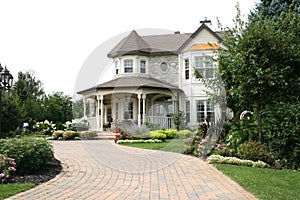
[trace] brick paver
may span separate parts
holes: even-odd
[[[49,200],[68,199],[151,199],[212,199],[219,199],[223,200],[234,199],[240,200],[245,199],[256,199],[253,195],[247,192],[237,184],[210,165],[206,162],[194,157],[180,154],[159,151],[155,151],[126,147],[114,144],[112,140],[92,140],[88,141],[53,141],[56,158],[62,162],[63,166],[63,171],[53,179],[32,189],[9,198],[10,199],[45,199]]]

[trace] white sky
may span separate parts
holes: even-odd
[[[61,91],[69,95],[73,95],[74,89],[78,74],[86,60],[97,47],[109,39],[119,34],[136,29],[150,28],[165,29],[173,31],[181,31],[181,33],[193,33],[200,25],[199,21],[206,17],[212,20],[212,28],[217,27],[216,18],[218,17],[223,25],[228,26],[232,26],[232,20],[236,13],[235,6],[238,1],[243,15],[248,14],[258,0],[187,0],[183,1],[165,0],[153,0],[149,1],[133,0],[111,0],[107,1],[85,0],[9,0],[0,0],[0,63],[4,66],[6,65],[16,79],[18,71],[24,71],[33,70],[38,78],[43,82],[46,93]]]

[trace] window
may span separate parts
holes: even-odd
[[[145,60],[141,60],[140,63],[140,73],[146,73],[146,61]]]
[[[126,120],[129,119],[133,119],[133,102],[125,102],[124,107],[124,114],[123,118]]]
[[[162,72],[166,73],[168,70],[168,64],[166,62],[162,62],[160,65],[160,68]]]
[[[188,59],[183,60],[185,61],[185,79],[189,79],[189,59]]]
[[[119,117],[119,103],[116,103],[115,106],[115,117],[117,121]]]
[[[186,117],[186,121],[187,123],[190,122],[190,101],[186,101],[185,104],[185,109]]]
[[[127,59],[125,60],[124,61],[124,72],[127,73],[132,73],[133,71],[133,59]]]
[[[208,101],[202,100],[198,100],[196,101],[197,117],[197,122],[205,122],[207,118],[210,122],[214,122],[215,120],[215,116],[213,104],[212,106]]]
[[[116,61],[115,64],[115,73],[118,74],[119,74],[118,61]]]
[[[205,120],[205,101],[201,100],[197,100],[196,104],[197,114],[197,122],[204,122]]]
[[[214,76],[213,64],[213,60],[212,57],[208,56],[196,56],[194,57],[195,61],[195,68],[202,77],[207,78],[213,78]]]

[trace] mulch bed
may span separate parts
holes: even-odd
[[[8,181],[11,183],[33,183],[36,185],[38,185],[46,182],[52,179],[62,171],[62,166],[60,161],[54,158],[53,160],[49,162],[46,167],[32,174],[26,175],[13,175],[11,179]]]

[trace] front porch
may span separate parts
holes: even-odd
[[[141,125],[142,124],[146,122],[152,123],[158,125],[163,129],[174,129],[175,127],[172,117],[153,116],[144,116],[144,120],[143,118]],[[87,119],[89,127],[91,130],[103,131],[106,124],[110,123],[110,124],[112,128],[112,129],[123,123],[129,122],[125,120],[118,122],[111,122],[113,123],[107,122],[104,124],[103,125],[102,130],[98,127],[98,123],[100,126],[101,122],[100,118],[94,117],[87,117]],[[136,124],[138,123],[136,122],[132,122]]]

